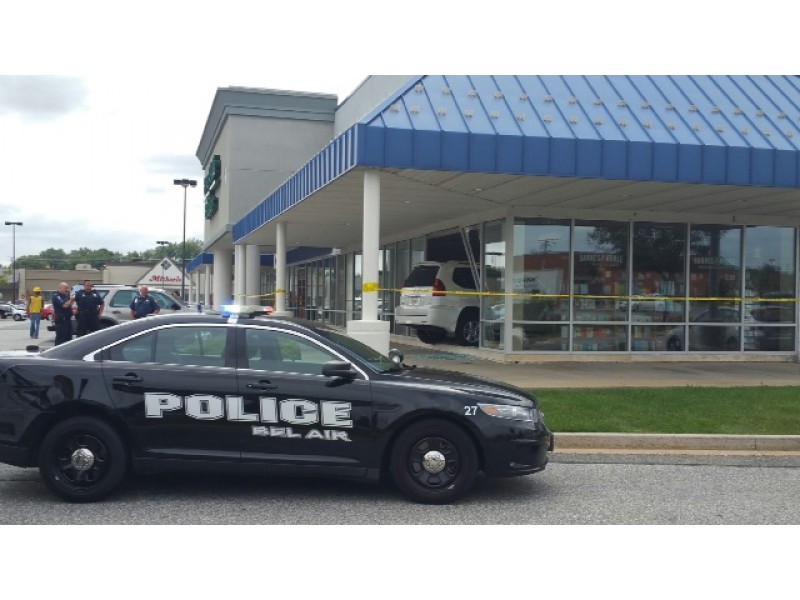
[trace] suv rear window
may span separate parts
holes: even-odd
[[[411,272],[404,282],[404,287],[432,287],[439,269],[439,265],[421,265],[413,268]]]

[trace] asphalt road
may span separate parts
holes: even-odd
[[[0,524],[266,524],[270,525],[371,524],[446,524],[450,525],[503,524],[595,524],[800,524],[800,464],[796,457],[728,457],[556,456],[545,472],[528,477],[494,480],[480,479],[470,495],[455,505],[429,506],[407,502],[389,483],[379,485],[329,480],[252,477],[211,477],[194,475],[134,477],[107,501],[85,505],[67,504],[53,497],[41,481],[36,470],[0,465]]]

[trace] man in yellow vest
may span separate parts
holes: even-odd
[[[33,295],[29,298],[27,306],[30,322],[30,337],[33,339],[38,339],[41,320],[41,312],[43,308],[43,298],[41,295],[41,287],[34,287],[33,291]]]

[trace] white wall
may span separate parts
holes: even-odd
[[[395,92],[403,85],[410,80],[411,76],[407,75],[374,75],[369,77],[337,108],[334,126],[334,137],[338,136],[374,109],[391,94]]]

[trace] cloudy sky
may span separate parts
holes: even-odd
[[[229,0],[222,2],[136,2],[129,10],[90,0],[77,5],[43,0],[28,8],[4,8],[4,32],[0,40],[0,221],[23,221],[16,235],[16,255],[35,254],[47,248],[105,247],[122,252],[152,248],[157,240],[180,241],[183,221],[183,190],[172,183],[174,178],[190,177],[202,182],[203,172],[194,155],[217,87],[242,86],[334,93],[342,100],[370,73],[457,72],[697,72],[695,51],[707,58],[718,34],[737,72],[781,72],[781,62],[759,60],[759,51],[742,49],[707,24],[721,24],[719,14],[692,8],[691,18],[679,18],[680,6],[695,6],[678,0],[671,16],[633,2],[618,2],[619,14],[599,14],[596,3],[573,2],[561,12],[518,8],[523,4],[494,3],[479,11],[469,3],[387,4],[309,1],[301,5]],[[203,237],[203,195],[200,187],[188,190],[187,237]],[[0,230],[0,263],[8,264],[12,251],[11,228],[3,226]],[[704,49],[671,46],[678,24],[685,40],[703,34]],[[760,41],[751,29],[747,40]],[[661,35],[668,44],[654,45]],[[752,17],[743,15],[742,26]]]

